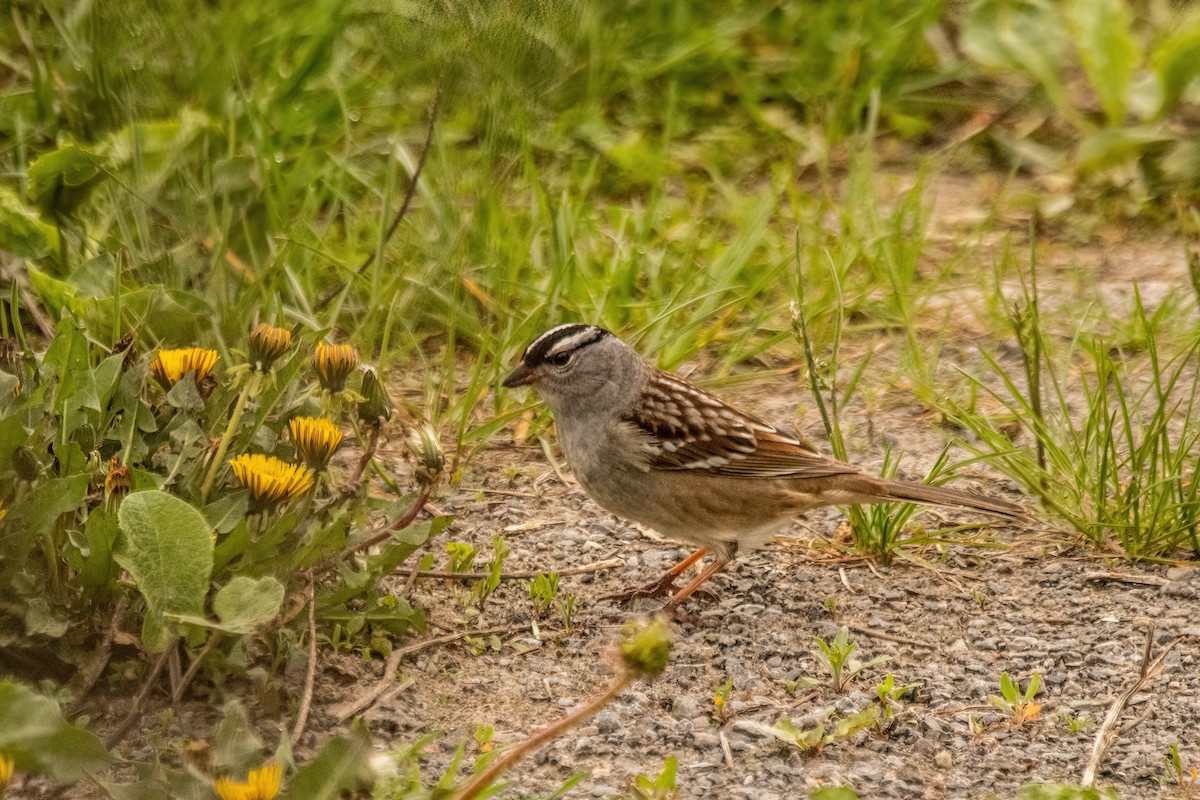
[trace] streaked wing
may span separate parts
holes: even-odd
[[[649,469],[663,470],[703,470],[711,474],[752,478],[783,477],[822,477],[859,472],[856,468],[824,456],[803,440],[783,433],[767,423],[733,408],[719,399],[668,374],[658,372],[644,389],[643,407],[625,420],[647,437],[643,440]]]

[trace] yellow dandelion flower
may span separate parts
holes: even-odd
[[[272,800],[279,792],[282,775],[281,765],[274,763],[250,772],[245,782],[238,782],[226,777],[219,778],[214,784],[214,789],[222,800]]]
[[[0,796],[3,796],[4,791],[11,779],[14,771],[14,762],[5,755],[0,754]]]
[[[8,512],[4,506],[4,502],[0,500],[0,523],[5,518]],[[1,755],[0,758],[4,758]]]
[[[313,483],[313,473],[301,465],[291,464],[275,457],[259,454],[241,454],[229,462],[239,484],[249,489],[252,499],[261,506],[271,505],[301,496],[311,488]]]
[[[295,417],[288,422],[291,436],[300,457],[307,466],[315,470],[322,470],[327,466],[332,456],[339,446],[343,438],[343,434],[331,420],[323,418],[305,417]]]
[[[168,390],[190,372],[194,373],[195,380],[198,385],[209,376],[219,356],[216,351],[202,348],[187,348],[174,350],[161,350],[151,363],[150,368],[155,377],[163,388]]]
[[[285,328],[275,327],[265,323],[261,323],[254,328],[249,337],[249,356],[252,368],[264,372],[270,369],[275,360],[284,354],[290,346],[292,338],[291,332]]]
[[[315,369],[322,388],[330,392],[341,392],[345,387],[346,379],[359,363],[359,355],[357,349],[350,345],[328,345],[324,343],[318,343],[313,360]]]

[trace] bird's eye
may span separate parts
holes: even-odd
[[[550,363],[558,367],[566,366],[570,362],[572,355],[570,352],[561,352],[549,358]]]

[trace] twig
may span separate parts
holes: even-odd
[[[1171,581],[1163,577],[1151,575],[1141,575],[1125,573],[1117,573],[1101,571],[1086,572],[1082,577],[1085,582],[1091,581],[1115,582],[1160,587],[1168,585]]]
[[[356,553],[369,548],[389,538],[392,532],[404,529],[413,522],[428,500],[430,493],[429,488],[423,488],[411,508],[397,521],[378,534],[360,543],[347,548],[341,553],[338,562]]]
[[[585,565],[554,570],[554,573],[560,576],[586,574],[616,568],[624,565],[624,561],[619,558],[613,558]],[[469,581],[491,577],[491,573],[477,572],[417,571],[416,576],[422,578],[428,578]],[[513,571],[500,574],[500,580],[519,579],[531,579],[543,575],[545,571]]]
[[[853,594],[857,594],[857,592],[850,584],[844,567],[839,567],[838,571],[839,577],[841,582],[848,591]]]
[[[588,719],[620,694],[636,678],[632,670],[625,670],[609,688],[575,711],[558,721],[541,729],[488,763],[487,767],[473,778],[460,792],[453,796],[453,800],[472,800],[489,787],[506,771],[527,754],[535,750],[543,744]]]
[[[735,766],[732,751],[727,736],[722,729],[719,733],[719,739],[722,751],[727,765],[730,769],[734,769]]]
[[[122,594],[119,599],[109,626],[95,653],[86,666],[80,669],[72,681],[71,689],[74,696],[73,706],[77,708],[94,687],[109,662],[113,643],[122,623],[129,604],[129,594]]]
[[[178,637],[173,637],[168,645],[156,661],[139,692],[133,701],[130,711],[123,721],[109,734],[105,741],[107,747],[111,748],[134,726],[142,714],[141,708],[151,692],[158,677],[169,660],[171,651],[177,646]]]
[[[309,571],[308,604],[309,608],[308,619],[309,647],[308,661],[304,687],[294,726],[292,730],[290,740],[293,747],[297,744],[304,731],[310,710],[315,680],[317,655],[315,609],[315,582],[312,570]]]
[[[1139,674],[1114,701],[1096,735],[1091,756],[1082,775],[1081,787],[1088,788],[1093,787],[1102,759],[1117,737],[1115,728],[1121,714],[1131,699],[1143,686],[1146,682],[1157,676],[1164,666],[1166,657],[1184,637],[1178,637],[1168,643],[1156,659],[1151,659],[1155,627],[1152,622],[1147,629]]]
[[[859,634],[868,636],[872,638],[929,649],[936,649],[937,645],[923,640],[915,639],[885,632],[864,626],[858,625],[848,625],[849,630]]]
[[[350,488],[351,493],[357,489],[368,465],[376,452],[381,429],[379,425],[372,425],[368,444],[358,462],[353,473],[347,483]]]
[[[392,677],[403,658],[419,651],[472,636],[493,635],[504,635],[527,629],[526,624],[486,629],[461,631],[416,643],[393,651],[388,658],[381,677],[366,694],[349,703],[336,707],[332,712],[339,722],[343,722],[358,713],[372,705],[388,688],[392,681]]]
[[[172,696],[172,705],[178,704],[181,700],[188,687],[194,679],[202,663],[208,654],[222,637],[221,631],[214,630],[200,651],[194,659],[178,684]]]

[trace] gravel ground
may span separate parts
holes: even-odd
[[[670,667],[659,680],[634,687],[584,726],[544,748],[518,768],[506,797],[545,795],[576,771],[589,774],[569,797],[626,797],[631,776],[657,774],[666,756],[677,756],[679,797],[760,800],[801,796],[824,784],[852,784],[862,797],[1014,797],[1020,786],[1037,781],[1079,782],[1107,708],[1139,673],[1147,626],[1153,621],[1155,654],[1180,635],[1163,668],[1130,702],[1099,774],[1099,785],[1115,787],[1125,799],[1163,796],[1163,754],[1176,743],[1187,766],[1200,763],[1199,568],[1108,564],[1092,551],[1072,550],[1062,535],[992,528],[988,536],[1008,545],[1000,550],[961,546],[931,547],[890,569],[849,556],[823,538],[838,529],[838,513],[829,509],[800,522],[789,537],[742,558],[713,581],[719,599],[691,601],[672,627],[676,638]],[[577,632],[558,641],[538,642],[527,629],[506,638],[500,650],[474,655],[461,645],[428,650],[401,671],[417,680],[410,690],[368,712],[382,744],[402,745],[433,729],[448,734],[429,752],[432,775],[479,725],[493,725],[497,743],[513,742],[559,717],[597,691],[610,673],[604,654],[630,616],[654,611],[662,601],[640,600],[630,609],[599,599],[610,592],[649,581],[687,554],[685,550],[604,513],[547,469],[540,449],[499,448],[475,465],[463,482],[472,489],[444,500],[442,510],[456,517],[449,537],[490,551],[491,536],[504,532],[511,551],[505,570],[563,570],[618,558],[619,568],[562,577],[561,588],[578,596]],[[899,705],[895,725],[884,735],[865,732],[834,742],[817,755],[805,755],[746,724],[791,719],[801,728],[817,723],[828,706],[845,715],[874,702],[874,686],[890,671],[898,684],[920,683],[914,698]],[[848,625],[860,659],[888,656],[888,663],[864,671],[842,695],[827,686],[788,692],[789,681],[822,675],[812,637],[830,638]],[[987,704],[1005,671],[1025,683],[1036,671],[1042,679],[1040,718],[1017,727]],[[484,627],[526,624],[529,606],[524,582],[506,581],[474,624]],[[465,608],[465,591],[436,580],[421,580],[417,594],[444,626]],[[320,693],[337,701],[355,696],[370,677],[360,674]],[[734,680],[727,721],[715,719],[714,688],[727,678]],[[966,518],[930,510],[923,519],[931,527]],[[1095,720],[1075,735],[1061,715]],[[510,480],[514,462],[530,467]],[[1002,486],[981,484],[984,490],[1003,495]]]

